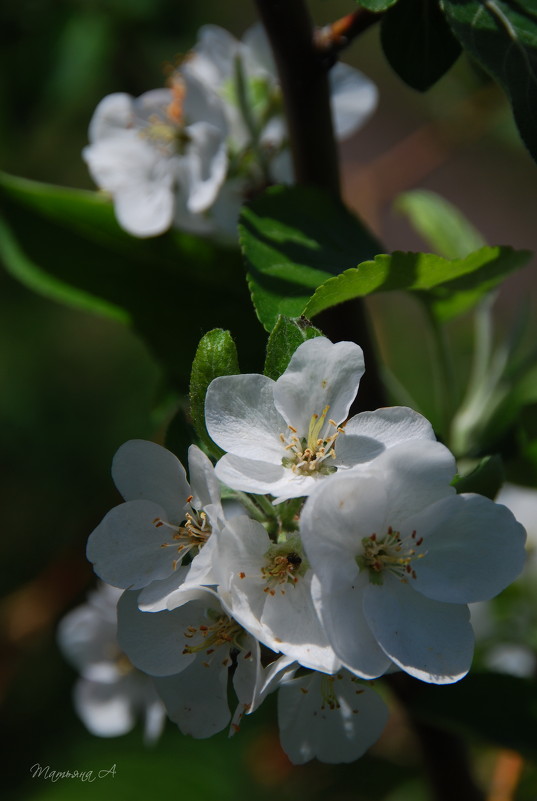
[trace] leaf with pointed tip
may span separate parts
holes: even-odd
[[[377,13],[383,12],[395,4],[399,0],[358,0],[360,6],[370,11]]]
[[[531,255],[529,251],[516,251],[509,247],[483,247],[462,259],[448,260],[434,254],[394,252],[390,255],[377,255],[373,261],[367,261],[329,280],[317,289],[303,311],[304,316],[311,318],[328,308],[348,300],[381,291],[404,290],[419,293],[423,300],[431,305],[433,311],[439,320],[444,321],[468,310],[485,294],[495,287],[510,273],[526,264]]]
[[[502,87],[509,98],[520,134],[533,157],[537,161],[537,8],[534,2],[512,2],[504,0],[440,0],[440,5],[454,34],[464,48]]]
[[[381,30],[381,41],[384,53],[389,63],[402,80],[414,89],[424,92],[433,85],[449,70],[460,54],[461,46],[453,34],[438,5],[438,0],[400,0],[382,17]]]
[[[240,373],[236,346],[229,331],[218,329],[213,329],[203,336],[199,343],[192,366],[190,385],[190,409],[192,422],[199,437],[216,456],[220,457],[224,453],[213,441],[207,431],[205,421],[205,398],[209,384],[216,378],[220,376],[238,374]]]
[[[331,195],[313,187],[297,186],[291,187],[277,186],[271,188],[242,209],[239,227],[241,245],[248,269],[248,279],[253,302],[259,318],[268,331],[272,330],[280,314],[289,317],[299,317],[315,289],[332,276],[336,275],[379,252],[380,246],[373,236],[346,207]]]

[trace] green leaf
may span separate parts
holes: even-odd
[[[493,500],[500,490],[505,480],[505,472],[502,459],[499,455],[495,454],[481,459],[475,467],[470,471],[461,476],[457,476],[452,483],[458,493],[478,493]]]
[[[370,11],[377,13],[383,12],[395,4],[399,0],[357,0],[359,5],[364,8],[368,9]]]
[[[305,318],[290,318],[280,315],[269,337],[267,345],[267,353],[264,371],[265,375],[275,380],[285,371],[293,354],[300,344],[308,340],[322,335],[321,331],[315,327]]]
[[[462,45],[503,88],[508,95],[521,136],[533,157],[537,160],[537,10],[535,3],[500,0],[440,0],[440,4],[455,35]]]
[[[381,43],[388,62],[403,81],[416,90],[426,91],[448,71],[460,54],[461,48],[440,10],[437,0],[399,0],[399,2],[384,15],[381,25]]]
[[[203,336],[199,343],[192,366],[190,382],[190,408],[192,422],[199,437],[216,457],[224,454],[215,444],[208,434],[205,423],[205,399],[208,386],[215,378],[225,375],[232,375],[240,373],[236,346],[229,332],[221,329],[213,329]]]
[[[463,734],[471,734],[484,740],[535,757],[535,733],[537,729],[537,682],[508,675],[489,673],[475,673],[455,684],[442,686],[422,685],[411,701],[412,712],[421,718]]]
[[[486,242],[481,235],[456,207],[438,194],[425,190],[413,190],[400,195],[394,204],[394,208],[408,217],[410,223],[431,248],[439,255],[449,259],[463,258],[473,251],[485,246]]]
[[[439,320],[447,320],[471,308],[479,299],[502,281],[508,274],[524,265],[532,255],[527,251],[516,251],[509,247],[483,247],[463,259],[448,260],[433,254],[395,252],[390,255],[380,255],[327,281],[318,288],[302,313],[310,319],[326,309],[353,298],[365,296],[379,291],[404,290],[416,292],[428,303]]]
[[[89,312],[102,314],[132,325],[145,340],[175,386],[186,392],[191,363],[200,335],[210,326],[232,327],[238,337],[243,336],[246,363],[258,363],[261,348],[256,320],[249,301],[240,254],[236,250],[220,248],[209,241],[175,231],[150,239],[137,239],[124,232],[116,222],[112,204],[99,194],[52,186],[0,174],[0,257],[11,274],[31,289],[51,299]]]
[[[373,257],[380,249],[379,244],[364,226],[334,197],[313,187],[278,187],[269,189],[249,205],[243,208],[239,227],[241,244],[249,272],[248,279],[253,302],[259,318],[267,330],[272,330],[280,314],[289,317],[299,317],[315,289],[328,279],[367,258]]]

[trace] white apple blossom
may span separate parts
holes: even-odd
[[[116,485],[126,502],[112,509],[88,538],[87,557],[94,564],[95,573],[108,583],[121,588],[134,589],[146,587],[148,608],[156,609],[160,599],[183,583],[187,577],[200,584],[211,584],[211,533],[224,523],[219,486],[211,462],[196,445],[191,446],[188,453],[190,478],[189,484],[183,467],[174,454],[157,444],[141,440],[131,440],[120,447],[113,460],[112,475]],[[187,553],[194,557],[189,566],[180,566]]]
[[[536,589],[537,559],[537,489],[506,482],[496,497],[496,502],[508,507],[527,531],[526,549],[528,558],[523,572],[516,583],[516,591],[493,600],[472,605],[471,612],[481,661],[488,669],[522,677],[535,677],[537,670],[537,641],[535,634],[537,627]]]
[[[268,39],[261,24],[256,24],[247,30],[240,41],[223,28],[213,25],[205,25],[199,31],[198,42],[184,64],[183,71],[194,76],[208,88],[216,91],[225,102],[233,151],[240,150],[251,144],[252,134],[264,145],[276,152],[286,140],[287,134],[276,67]],[[364,124],[376,108],[378,97],[376,86],[359,71],[343,63],[336,63],[329,74],[332,110],[336,137],[340,139],[348,137]],[[246,113],[242,106],[241,83],[247,105]]]
[[[260,641],[275,652],[279,652],[306,667],[330,673],[335,672],[340,666],[316,613],[311,595],[311,583],[313,574],[306,561],[298,533],[288,535],[286,540],[276,543],[271,541],[263,525],[242,515],[230,521],[215,540],[213,575],[218,586],[218,593],[235,620]],[[173,606],[173,597],[169,598],[169,606]]]
[[[288,132],[283,110],[283,101],[275,63],[267,37],[262,24],[257,24],[248,29],[240,41],[223,28],[213,25],[205,25],[199,31],[197,43],[181,67],[181,74],[194,76],[210,91],[214,91],[223,102],[229,127],[230,166],[227,180],[210,211],[210,217],[220,235],[236,237],[236,228],[240,207],[244,202],[271,183],[291,183],[293,179],[292,161],[288,145]],[[364,125],[376,108],[378,96],[376,86],[360,72],[346,64],[336,63],[329,73],[330,95],[336,139],[347,138]]]
[[[279,501],[309,495],[319,484],[319,480],[338,470],[345,470],[375,458],[386,449],[410,439],[435,439],[430,422],[406,407],[394,407],[358,414],[345,423],[350,406],[355,397],[364,368],[363,352],[359,346],[351,342],[332,343],[322,336],[305,342],[295,351],[286,370],[276,381],[259,374],[224,376],[215,379],[208,388],[205,409],[207,428],[212,439],[227,452],[216,465],[216,473],[222,482],[235,489],[261,494],[270,493]]]
[[[118,605],[119,626],[118,637],[120,644],[131,660],[139,669],[156,677],[155,685],[166,706],[169,716],[179,727],[182,732],[197,737],[208,737],[227,726],[231,719],[227,690],[230,667],[234,664],[233,684],[240,708],[244,709],[252,704],[258,684],[259,666],[259,644],[237,622],[230,617],[215,593],[208,589],[183,590],[182,604],[175,609],[158,612],[141,612],[138,607],[137,593],[125,592]]]
[[[371,463],[326,480],[306,502],[301,517],[301,533],[306,555],[316,575],[312,588],[314,599],[335,652],[352,672],[366,679],[384,674],[390,659],[401,669],[422,680],[439,684],[455,682],[468,672],[473,654],[473,635],[469,620],[468,603],[492,598],[518,576],[524,565],[525,531],[507,508],[474,494],[457,495],[450,483],[455,475],[455,462],[449,451],[439,443],[414,440],[388,450]]]
[[[165,719],[165,709],[150,678],[135,668],[120,649],[117,640],[117,601],[122,591],[105,584],[100,584],[97,590],[89,594],[87,602],[68,613],[60,622],[57,634],[59,645],[64,655],[81,674],[75,685],[73,695],[76,712],[91,733],[103,737],[114,737],[129,732],[134,726],[138,715],[144,717],[145,739],[149,742],[156,740],[162,731]]]
[[[385,703],[375,691],[347,671],[341,670],[331,676],[316,672],[297,677],[284,677],[278,693],[278,716],[281,745],[293,764],[302,764],[314,758],[327,763],[351,762],[363,755],[367,749],[379,739],[388,719],[388,710]]]
[[[153,236],[164,232],[174,224],[184,229],[203,232],[208,225],[201,214],[212,205],[225,178],[227,170],[227,125],[223,108],[217,97],[192,76],[175,73],[169,88],[151,91],[136,99],[124,93],[117,93],[105,97],[98,106],[90,123],[89,134],[90,144],[82,151],[91,174],[98,186],[112,195],[118,223],[131,234],[141,237]]]

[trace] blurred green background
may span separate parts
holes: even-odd
[[[396,712],[383,739],[366,758],[352,766],[290,766],[278,745],[274,703],[270,701],[229,741],[225,733],[209,741],[190,741],[170,725],[159,745],[145,749],[140,727],[126,737],[102,741],[87,734],[71,708],[70,693],[76,676],[61,658],[55,643],[55,624],[71,607],[82,602],[94,579],[84,556],[85,538],[118,497],[108,476],[112,454],[128,437],[160,438],[167,411],[158,369],[141,341],[122,325],[63,307],[34,295],[3,270],[0,274],[1,481],[0,492],[4,534],[1,541],[2,702],[3,765],[0,776],[4,799],[177,799],[302,799],[416,801],[426,797],[418,748],[402,716]],[[0,107],[4,123],[0,135],[1,167],[9,173],[84,189],[93,187],[80,156],[93,108],[106,93],[122,90],[135,95],[163,84],[164,66],[189,51],[199,26],[210,21],[240,35],[255,18],[254,2],[239,0],[226,4],[212,0],[189,3],[166,0],[19,0],[0,7],[1,58]],[[390,206],[398,192],[417,185],[436,190],[461,207],[490,243],[534,248],[537,170],[519,142],[501,94],[483,83],[483,77],[463,61],[424,97],[403,86],[381,57],[377,30],[371,30],[344,55],[346,60],[363,70],[380,86],[381,100],[377,116],[342,148],[344,185],[348,203],[363,214],[391,249],[419,249],[419,239]],[[422,323],[415,302],[398,296],[375,299],[371,306],[383,356],[427,411],[432,414],[428,373],[431,355],[424,344]],[[498,310],[498,328],[505,331],[525,296],[534,299],[531,268],[508,280]],[[117,764],[116,777],[89,783],[30,779],[30,767],[36,763],[58,770],[101,770]],[[319,25],[353,10],[352,0],[319,0],[310,4]],[[479,775],[488,783],[497,763],[498,752],[477,741],[471,743]],[[462,319],[450,333],[460,357],[462,382],[468,359],[469,323]],[[537,796],[536,772],[526,765],[516,799],[534,801]]]

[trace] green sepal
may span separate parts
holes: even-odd
[[[502,458],[497,454],[493,454],[482,458],[473,469],[461,476],[457,475],[452,483],[458,493],[477,493],[493,500],[500,490],[505,480],[505,473]]]
[[[264,370],[265,375],[275,380],[285,371],[295,350],[304,342],[315,337],[322,336],[322,332],[303,317],[291,318],[279,315],[267,343],[267,352]]]
[[[222,456],[224,452],[215,444],[208,434],[205,422],[205,399],[208,387],[213,380],[220,376],[240,374],[236,345],[229,332],[222,329],[213,329],[203,336],[199,343],[192,366],[190,381],[190,410],[192,423],[200,439],[216,457]]]

